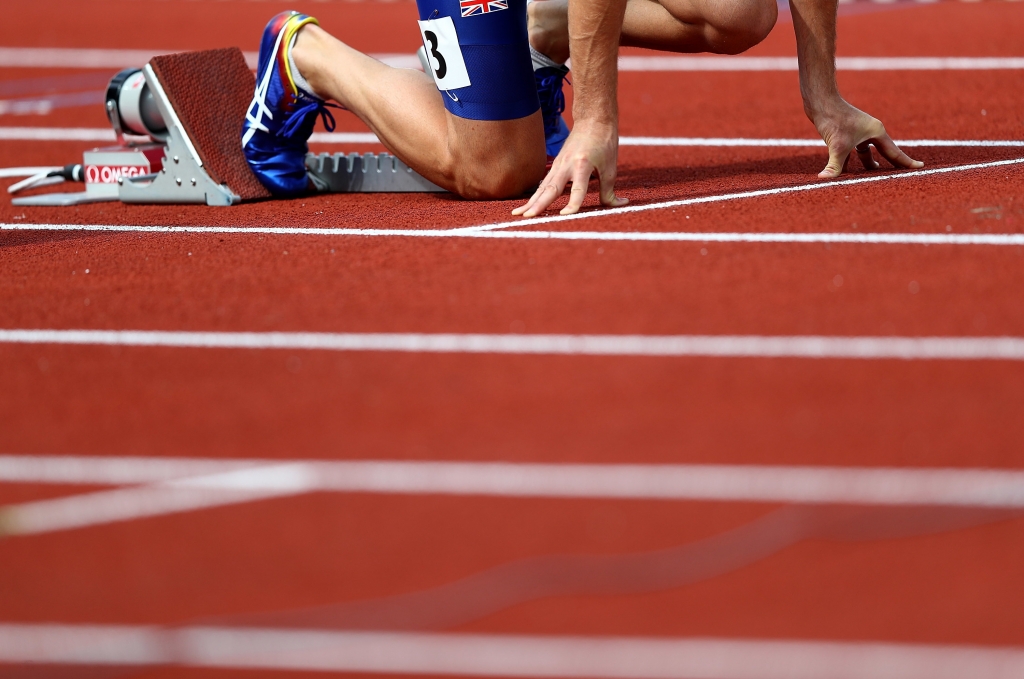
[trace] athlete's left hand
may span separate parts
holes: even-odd
[[[911,158],[898,147],[889,136],[881,122],[838,97],[827,105],[812,111],[808,110],[808,115],[828,147],[829,161],[818,177],[824,179],[832,179],[839,176],[846,170],[850,154],[855,151],[866,170],[878,169],[879,165],[872,155],[871,145],[894,167],[921,168],[925,164]]]

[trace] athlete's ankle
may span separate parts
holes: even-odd
[[[322,99],[327,99],[318,88],[318,77],[316,53],[316,31],[323,31],[317,25],[308,25],[303,27],[296,33],[287,49],[287,56],[293,81],[298,88],[307,94]]]

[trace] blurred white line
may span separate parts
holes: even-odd
[[[779,138],[719,138],[626,136],[620,138],[620,146],[681,147],[824,147],[824,142],[819,139]],[[47,141],[115,141],[115,136],[112,130],[104,128],[0,127],[0,140]],[[1024,140],[975,140],[921,139],[917,140],[897,140],[898,145],[906,147],[979,147],[1004,148],[1024,147]],[[380,143],[375,134],[368,132],[315,132],[310,139],[311,143],[330,144],[344,144],[348,143],[369,144]]]
[[[33,167],[29,166],[25,167],[6,168],[0,169],[0,179],[6,178],[29,177],[45,172],[48,172],[62,168],[59,166],[41,166]]]
[[[163,664],[173,661],[174,657],[168,645],[173,634],[156,627],[108,625],[85,625],[0,623],[0,662],[122,666]]]
[[[68,128],[46,127],[0,127],[0,140],[19,141],[93,141],[112,142],[116,140],[116,136],[112,129],[106,128]]]
[[[308,492],[316,488],[316,468],[307,464],[269,463],[262,467],[230,470],[203,476],[165,481],[151,485],[137,486],[24,503],[0,508],[0,535],[30,535],[192,511]],[[101,471],[117,471],[108,459],[103,469],[92,470],[87,476],[95,481]],[[136,473],[142,465],[137,461],[128,460],[125,466]],[[151,471],[155,474],[167,471],[167,465],[158,463]],[[215,466],[218,461],[208,461],[208,466]]]
[[[183,50],[172,50],[150,49],[146,50],[128,49],[78,48],[0,47],[0,67],[25,68],[37,67],[44,68],[120,69],[130,67],[143,67],[154,56],[176,53]],[[420,64],[415,54],[401,54],[385,53],[369,55],[392,66],[402,68],[420,68]],[[254,70],[257,66],[258,56],[256,52],[243,52],[248,66]]]
[[[161,630],[153,627],[106,626],[0,623],[0,660],[8,662],[83,665],[177,665],[214,668],[512,677],[592,677],[615,679],[1015,679],[1024,675],[1024,650],[1014,647],[912,644],[875,642],[685,638],[546,636],[340,631],[198,627]]]
[[[182,50],[31,47],[0,47],[0,67],[82,68],[87,69],[143,67],[153,56],[178,52]],[[619,70],[636,72],[679,71],[758,71],[797,71],[797,57],[694,56],[666,55],[662,56],[623,56],[619,58]],[[893,71],[916,70],[944,71],[953,70],[1024,70],[1024,57],[837,57],[837,69],[852,71]],[[386,53],[370,55],[383,62],[398,68],[421,68],[415,54]],[[257,53],[244,52],[248,65],[255,70],[257,64]]]
[[[525,354],[591,356],[728,357],[836,359],[960,360],[1024,360],[1024,337],[929,337],[698,335],[613,335],[394,333],[241,332],[100,330],[1,329],[0,343],[195,348],[410,352],[414,353]]]
[[[797,57],[694,56],[667,56],[623,56],[619,58],[619,71],[649,72],[672,71],[705,72],[733,72],[798,71]],[[1024,70],[1024,58],[1020,57],[836,57],[836,68],[843,71],[908,71],[995,70]]]
[[[185,459],[177,467],[159,459],[139,458],[0,456],[0,482],[43,483],[103,483],[111,485],[143,479],[155,481],[151,484],[0,507],[0,533],[21,535],[58,531],[313,492],[450,495],[492,497],[605,499],[874,505],[889,506],[919,505],[1024,509],[1024,470],[871,468],[735,465],[591,464],[534,464],[493,462],[311,461],[258,460],[232,461]],[[186,469],[213,473],[185,478],[177,476]]]
[[[222,488],[198,488],[160,485],[132,487],[0,507],[0,535],[29,535],[76,529],[118,522],[135,520],[229,505],[294,494],[264,489],[244,491]]]
[[[619,138],[619,146],[686,147],[810,147],[817,148],[826,146],[822,139],[772,138],[698,138],[676,137],[628,137]],[[1019,140],[900,140],[895,143],[903,147],[1024,147],[1024,141]]]
[[[293,227],[251,227],[163,226],[80,224],[0,223],[0,231],[109,232],[224,234],[247,235],[277,235],[441,238],[465,238],[653,242],[737,243],[854,244],[1024,246],[1024,234],[882,233],[822,233],[734,232],[554,231],[481,230],[476,228],[430,229],[384,229]],[[589,212],[587,216],[601,216],[603,212]]]
[[[118,69],[128,67],[143,67],[153,56],[175,52],[174,50],[101,49],[79,48],[0,47],[0,67],[24,68],[29,67],[58,68],[77,68],[90,69],[107,68]]]
[[[190,477],[204,476],[278,463],[273,461],[189,458],[66,456],[0,455],[0,482],[56,484],[103,485],[128,485],[152,483]]]

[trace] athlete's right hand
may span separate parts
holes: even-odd
[[[616,196],[614,190],[617,168],[618,132],[615,124],[577,121],[550,170],[529,201],[511,212],[515,216],[533,217],[547,210],[556,199],[562,195],[567,184],[572,183],[569,202],[559,213],[563,215],[573,214],[579,211],[587,194],[590,178],[595,171],[599,178],[601,204],[608,207],[619,207],[627,204],[628,200]]]
[[[825,104],[809,107],[808,115],[828,147],[830,161],[817,177],[824,179],[833,179],[839,177],[846,170],[850,156],[855,150],[866,171],[878,169],[879,165],[872,155],[871,145],[895,168],[905,168],[918,169],[924,167],[924,163],[913,159],[899,148],[890,137],[880,121],[849,104],[837,95]]]

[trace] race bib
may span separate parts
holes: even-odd
[[[453,20],[449,17],[418,22],[431,73],[438,89],[442,91],[452,90],[470,86],[470,80],[461,49]]]

